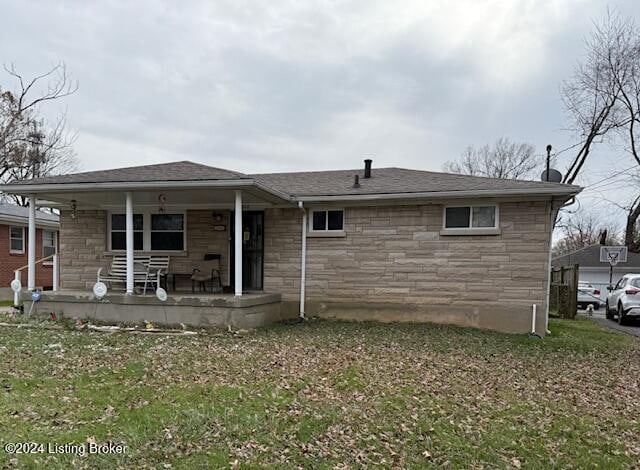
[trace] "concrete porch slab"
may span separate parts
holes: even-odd
[[[140,323],[144,321],[173,326],[183,324],[198,327],[216,327],[255,328],[286,319],[293,318],[291,314],[282,313],[280,294],[264,293],[252,293],[237,297],[231,294],[189,294],[169,295],[166,302],[161,302],[152,294],[145,296],[135,295],[131,296],[120,293],[110,293],[102,299],[97,299],[92,292],[82,291],[68,291],[62,290],[55,292],[43,292],[41,300],[34,305],[33,311],[37,314],[49,315],[52,311],[59,317],[81,318],[113,323]],[[25,308],[31,308],[30,294],[23,294],[22,298],[25,303]]]

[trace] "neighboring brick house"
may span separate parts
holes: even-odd
[[[9,283],[14,279],[14,271],[27,265],[28,241],[28,208],[0,202],[0,299],[8,299],[12,297],[12,293],[8,287]],[[57,245],[59,225],[59,215],[36,211],[36,251],[38,260],[57,252]],[[37,265],[36,270],[36,284],[39,288],[52,289],[52,263],[45,262]],[[26,271],[22,279],[26,279]]]
[[[239,298],[248,291],[243,306],[263,295],[277,294],[278,310],[283,318],[299,314],[362,320],[443,322],[515,332],[529,331],[534,309],[538,312],[535,330],[543,335],[546,327],[551,235],[556,211],[582,189],[576,186],[555,183],[496,179],[394,168],[372,169],[370,159],[364,169],[248,175],[189,162],[180,162],[52,177],[7,185],[2,190],[48,201],[61,210],[60,277],[62,291],[89,292],[96,280],[96,269],[109,267],[114,256],[126,254],[131,263],[125,285],[109,286],[134,295],[134,254],[170,255],[169,279],[186,278],[204,256],[213,254],[221,259],[222,283]],[[201,315],[187,321],[208,324],[218,300],[189,302],[188,316],[201,307]],[[123,304],[117,315],[120,320],[139,318],[131,307],[135,297],[118,298],[114,292],[106,309]],[[66,309],[85,313],[89,308],[76,306],[92,299],[78,295],[64,305]],[[146,319],[154,314],[153,299],[140,300]],[[248,324],[263,324],[275,317],[254,315]],[[185,297],[176,295],[168,300],[177,312]],[[226,311],[218,323],[234,323],[233,311]]]

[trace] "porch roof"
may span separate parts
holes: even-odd
[[[247,204],[274,204],[293,203],[288,194],[266,186],[252,177],[242,173],[208,166],[187,161],[177,162],[62,175],[13,182],[0,187],[6,193],[26,195],[35,193],[38,198],[52,206],[59,204],[69,205],[72,201],[76,201],[78,207],[103,207],[123,205],[122,191],[136,191],[136,205],[152,205],[158,203],[158,193],[164,193],[168,198],[167,205],[198,206],[233,204],[233,190],[242,189],[245,195],[244,199]]]

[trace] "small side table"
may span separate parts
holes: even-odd
[[[187,279],[190,280],[193,273],[191,272],[169,272],[167,275],[167,286],[168,284],[168,278],[172,276],[172,292],[176,292],[176,278],[178,277],[182,277]]]

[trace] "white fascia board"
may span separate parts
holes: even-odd
[[[8,185],[0,186],[0,190],[6,193],[19,194],[34,194],[46,192],[51,192],[56,193],[60,192],[81,191],[96,191],[114,189],[128,190],[151,189],[159,189],[210,188],[230,187],[228,188],[239,188],[253,185],[253,180],[245,179],[247,180],[209,180],[187,181],[159,181],[137,182],[115,182],[93,183],[59,183],[16,185]]]
[[[31,194],[112,190],[132,191],[150,189],[183,189],[216,188],[240,189],[253,187],[289,202],[290,196],[250,179],[240,179],[238,180],[210,180],[188,181],[161,181],[139,182],[116,182],[94,183],[57,183],[22,185],[8,185],[0,186],[0,191],[10,194]]]
[[[339,195],[299,196],[293,199],[305,202],[357,201],[370,201],[383,200],[406,199],[446,199],[469,198],[492,197],[527,196],[563,196],[570,197],[579,193],[583,189],[567,188],[556,188],[552,189],[520,189],[498,190],[478,190],[456,191],[421,192],[407,193],[394,193]]]

